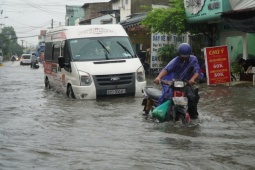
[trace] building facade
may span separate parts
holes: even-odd
[[[255,37],[254,33],[255,31],[255,27],[247,29],[240,29],[247,25],[252,25],[248,23],[245,24],[244,20],[249,16],[252,16],[255,12],[247,14],[247,8],[248,9],[253,9],[255,6],[255,1],[253,0],[203,0],[199,1],[188,0],[184,0],[186,14],[188,22],[193,23],[204,23],[210,26],[215,28],[213,37],[215,42],[212,46],[227,45],[228,47],[228,52],[232,63],[241,57],[245,59],[255,57],[255,50],[253,46],[255,42]],[[199,39],[197,35],[196,36],[191,37],[191,43],[195,44],[198,38],[201,43],[201,39]],[[241,14],[239,13],[239,19],[233,20],[234,15],[236,15],[240,10],[245,12]],[[198,47],[201,50],[209,44],[205,42]],[[231,18],[233,22],[230,22]]]
[[[65,21],[65,25],[68,26],[78,25],[79,21],[84,17],[84,11],[82,7],[83,6],[70,6],[66,5],[66,12]]]

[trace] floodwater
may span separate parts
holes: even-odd
[[[125,97],[82,101],[69,99],[65,95],[44,88],[42,64],[36,71],[28,66],[20,66],[18,62],[5,62],[0,69],[0,170],[26,170],[30,169],[43,170],[96,170],[100,169],[109,170],[139,170],[194,169],[231,170],[235,169],[242,170],[248,170],[255,169],[255,87],[250,84],[230,86],[208,86],[204,84],[197,84],[200,88],[199,119],[192,122],[190,126],[186,128],[182,127],[178,124],[158,123],[150,119],[146,119],[142,114],[141,98]],[[148,79],[148,84],[152,85],[152,79]]]

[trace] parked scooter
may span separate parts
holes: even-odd
[[[193,88],[187,81],[177,80],[170,81],[162,80],[161,83],[167,85],[171,88],[173,93],[173,97],[169,98],[170,102],[168,109],[166,113],[165,121],[170,121],[175,122],[181,120],[184,125],[185,125],[189,124],[190,120],[190,116],[188,112],[188,99],[187,94],[188,96],[187,89],[189,88]],[[144,98],[142,104],[144,107],[143,111],[145,115],[149,115],[149,113],[152,113],[154,109],[158,106],[158,100],[161,96],[162,95],[162,91],[158,89],[152,87],[148,87],[148,86],[143,88]],[[192,72],[190,69],[188,72]]]

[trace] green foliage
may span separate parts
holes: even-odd
[[[10,50],[10,49],[9,46],[10,48],[10,43],[11,43],[8,37],[2,33],[0,33],[0,46],[2,49],[4,55],[5,55],[9,54]]]
[[[168,8],[160,8],[154,9],[148,13],[144,20],[140,23],[143,25],[151,29],[153,33],[157,32],[170,34],[168,33],[171,33],[180,35],[183,33],[187,32],[186,27],[187,23],[186,22],[186,18],[184,6],[184,2],[179,0],[170,0],[170,7]]]
[[[21,46],[17,43],[17,39],[16,32],[15,32],[13,27],[4,27],[2,30],[1,34],[0,32],[0,45],[3,51],[4,56],[11,56],[13,54],[21,55],[23,50]]]
[[[172,44],[171,45],[167,45],[162,47],[158,49],[158,53],[157,53],[159,58],[160,58],[164,65],[165,65],[177,55],[176,46]]]
[[[157,33],[155,32],[170,34],[175,34],[180,35],[188,32],[192,34],[201,34],[201,33],[208,39],[208,43],[207,46],[213,46],[215,45],[218,34],[218,29],[217,24],[197,23],[188,23],[186,19],[186,15],[184,5],[184,1],[182,0],[169,0],[169,8],[161,8],[153,9],[149,12],[147,14],[145,18],[141,23],[141,24],[150,29],[152,33]]]
[[[239,73],[243,72],[243,67],[237,62],[233,62],[231,65],[231,71],[235,74],[241,74]]]

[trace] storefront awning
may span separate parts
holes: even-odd
[[[255,7],[251,8],[245,9],[226,11],[228,12],[223,12],[221,15],[222,18],[224,23],[228,25],[234,29],[244,32],[251,33],[255,33]]]
[[[121,25],[125,28],[129,28],[135,26],[140,25],[140,22],[145,18],[146,14],[139,14],[135,15],[128,19],[120,22]]]

